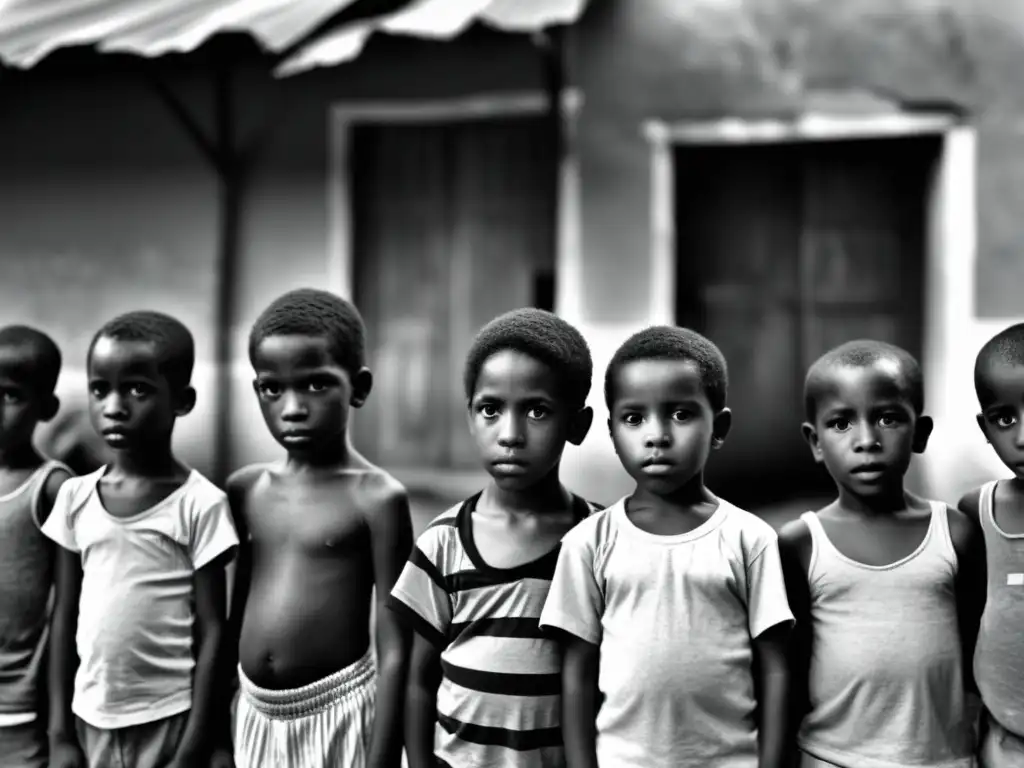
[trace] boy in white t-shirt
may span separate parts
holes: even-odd
[[[215,675],[226,610],[225,567],[238,542],[225,494],[197,472],[177,462],[170,444],[176,419],[190,412],[196,399],[190,381],[194,358],[193,337],[179,321],[157,312],[132,312],[110,321],[94,337],[87,360],[92,424],[116,453],[113,463],[91,474],[68,481],[62,487],[42,531],[59,544],[51,654],[51,768],[188,768],[208,761]]]
[[[703,483],[703,471],[711,450],[721,447],[732,422],[726,403],[726,362],[712,342],[687,329],[662,326],[636,333],[615,353],[604,379],[611,437],[621,463],[638,484],[632,494],[581,522],[565,536],[540,625],[558,630],[565,643],[563,663],[563,728],[568,768],[781,768],[785,757],[787,673],[784,642],[794,619],[789,609],[776,535],[767,523],[713,495]]]

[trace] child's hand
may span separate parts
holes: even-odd
[[[62,741],[52,746],[49,763],[49,768],[87,768],[87,764],[81,747],[77,743],[70,741]]]
[[[220,747],[215,750],[211,756],[208,768],[235,768],[232,750],[226,747]]]

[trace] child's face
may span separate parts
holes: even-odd
[[[92,348],[88,363],[90,417],[94,428],[114,450],[137,449],[170,436],[177,417],[188,413],[192,406],[191,389],[186,392],[175,392],[159,365],[158,349],[153,342],[119,340],[101,336]]]
[[[353,377],[333,358],[327,338],[303,335],[274,335],[263,339],[256,347],[253,358],[256,377],[253,383],[266,424],[277,442],[292,453],[307,453],[321,446],[334,445],[345,439],[350,406],[360,406],[368,395],[370,383],[369,372],[365,368]]]
[[[530,488],[549,475],[559,463],[567,440],[579,445],[589,427],[588,408],[581,412],[567,406],[560,394],[557,376],[549,366],[528,355],[512,350],[502,350],[486,358],[479,372],[474,393],[469,405],[469,426],[485,468],[500,488],[508,490],[522,490]]]
[[[826,466],[829,473],[838,485],[864,497],[876,496],[901,487],[914,452],[924,452],[932,426],[930,418],[918,416],[901,380],[899,365],[891,361],[879,361],[869,366],[840,366],[831,371],[828,383],[817,400],[815,424],[804,424],[803,429],[815,459]]]
[[[729,413],[727,408],[716,414],[710,405],[696,364],[690,361],[676,360],[638,360],[624,364],[616,373],[609,422],[609,427],[615,450],[624,468],[639,486],[662,495],[675,491],[703,472],[711,450],[720,446],[729,428]]]
[[[37,424],[52,416],[56,405],[52,392],[41,393],[32,380],[32,369],[34,362],[31,357],[31,351],[12,347],[0,347],[0,449],[7,450],[30,445]]]
[[[985,373],[986,404],[981,414],[977,416],[978,424],[1001,461],[1019,477],[1024,478],[1024,385],[1024,366],[1009,365],[996,363],[989,366]]]

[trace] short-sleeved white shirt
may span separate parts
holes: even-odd
[[[112,517],[103,507],[96,487],[106,469],[64,482],[42,531],[68,551],[81,553],[83,572],[76,642],[81,661],[76,677],[72,710],[82,720],[97,728],[112,729],[152,722],[189,710],[192,702],[194,596],[193,573],[239,543],[225,493],[193,469],[181,487],[149,509],[127,518]]]
[[[724,501],[706,522],[691,532],[672,536],[653,535],[635,526],[625,514],[625,499],[581,522],[566,535],[539,625],[560,629],[600,647],[599,688],[604,698],[597,716],[597,755],[600,768],[757,768],[757,749],[752,640],[773,626],[793,623],[784,582],[776,534],[766,522]]]

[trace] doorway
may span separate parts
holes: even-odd
[[[709,463],[707,480],[713,489],[740,504],[762,504],[832,493],[833,484],[823,469],[814,465],[799,429],[804,418],[803,381],[808,366],[826,350],[848,340],[869,337],[897,344],[920,358],[923,338],[927,192],[941,149],[941,136],[678,147],[674,150],[677,260],[676,321],[707,335],[722,349],[730,369],[729,407],[735,412],[733,430],[723,449]]]

